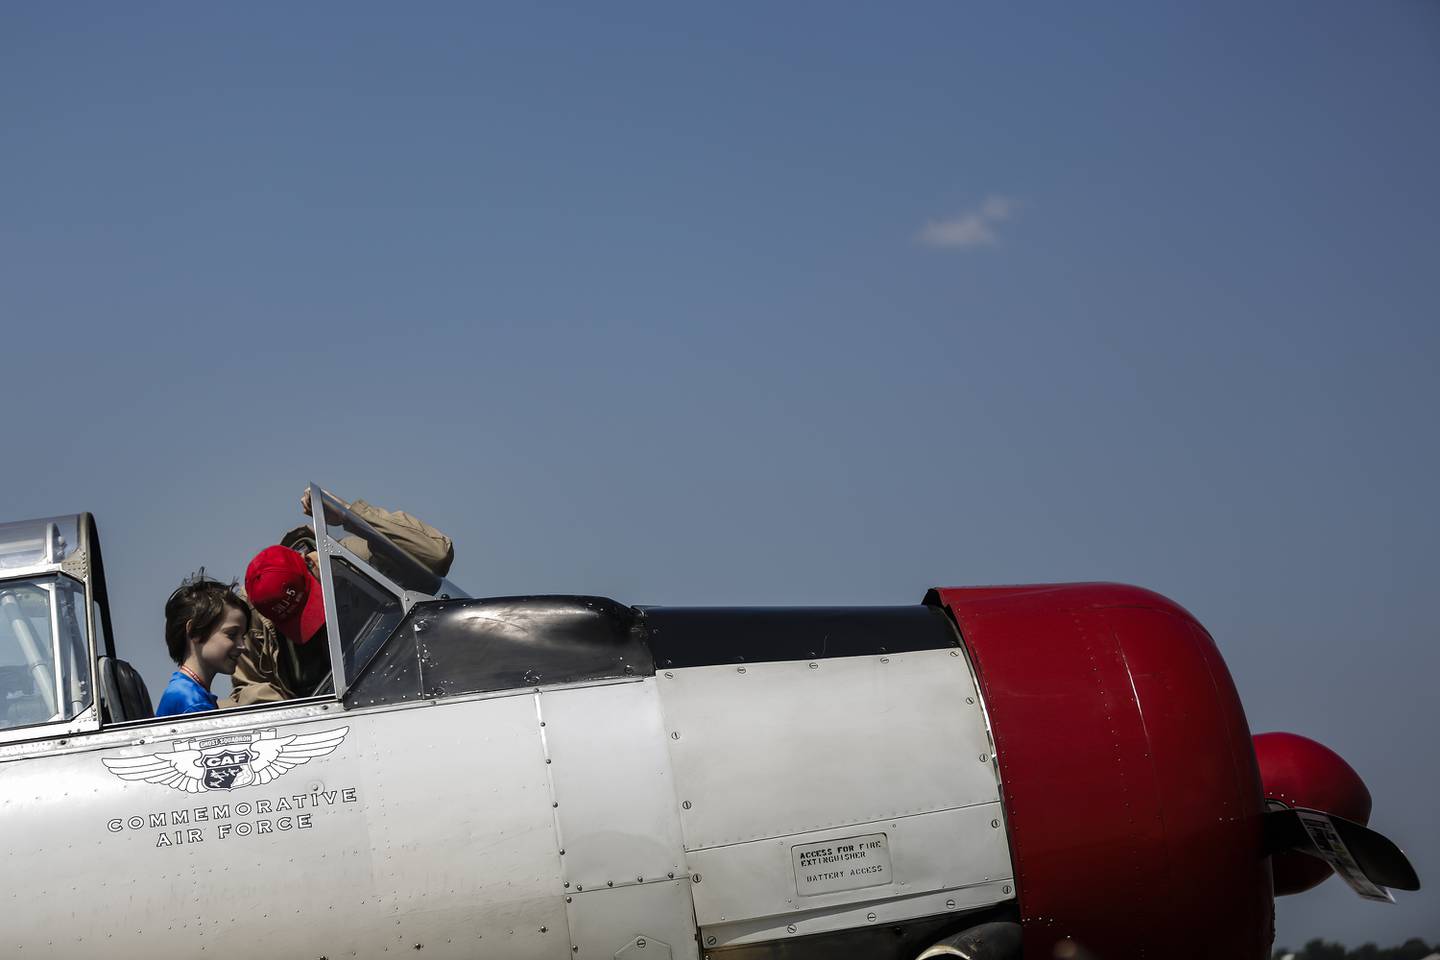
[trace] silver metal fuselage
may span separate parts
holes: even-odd
[[[1013,899],[1012,871],[992,746],[973,672],[959,647],[882,655],[662,669],[649,676],[370,706],[328,700],[165,718],[0,746],[0,815],[7,857],[0,912],[0,951],[15,957],[214,958],[382,957],[421,950],[426,958],[681,958],[971,910]],[[204,758],[190,769],[177,756]]]

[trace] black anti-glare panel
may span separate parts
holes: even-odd
[[[415,605],[345,698],[355,706],[400,702],[546,685],[654,674],[654,663],[642,639],[643,629],[641,612],[605,598],[576,596],[519,597],[428,601]]]
[[[943,610],[921,605],[897,607],[698,608],[656,607],[639,610],[605,598],[573,596],[523,597],[429,601],[415,605],[345,697],[353,705],[391,703],[555,684],[651,675],[659,668],[859,656],[958,647],[959,637]]]
[[[762,608],[654,607],[645,609],[646,638],[659,668],[855,656],[957,647],[960,639],[943,610],[916,604],[902,607],[816,607]]]

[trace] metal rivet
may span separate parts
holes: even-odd
[[[607,885],[608,887],[612,887],[614,886],[614,882],[612,881],[607,881]]]
[[[551,758],[546,757],[545,762],[546,764],[550,764],[552,762]]]
[[[548,932],[548,928],[547,926],[543,926],[539,928],[539,932],[544,933]]]
[[[558,852],[561,856],[565,855],[565,851],[562,847]]]
[[[566,881],[565,883],[564,881],[564,887],[568,889],[571,885],[570,881]],[[568,899],[567,897],[567,903],[568,901],[569,897]]]
[[[668,878],[673,879],[674,877],[674,872],[670,872],[666,874]]]
[[[546,727],[546,722],[542,720],[539,725],[542,727]]]
[[[644,880],[643,876],[638,876],[637,874],[637,882],[643,883],[645,881]]]
[[[558,801],[554,801],[556,802],[552,802],[552,808],[558,808]]]

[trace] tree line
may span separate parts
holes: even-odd
[[[1303,948],[1296,950],[1282,948],[1274,951],[1272,960],[1285,960],[1293,956],[1293,960],[1422,960],[1434,953],[1440,952],[1440,943],[1431,945],[1418,938],[1411,938],[1398,946],[1381,948],[1371,942],[1349,950],[1342,945],[1317,938],[1306,943]]]

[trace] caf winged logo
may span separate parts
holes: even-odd
[[[111,773],[124,780],[152,782],[190,793],[235,789],[270,783],[295,767],[334,752],[345,738],[349,728],[344,727],[320,732],[279,737],[275,728],[246,734],[177,741],[170,752],[137,757],[101,760]]]

